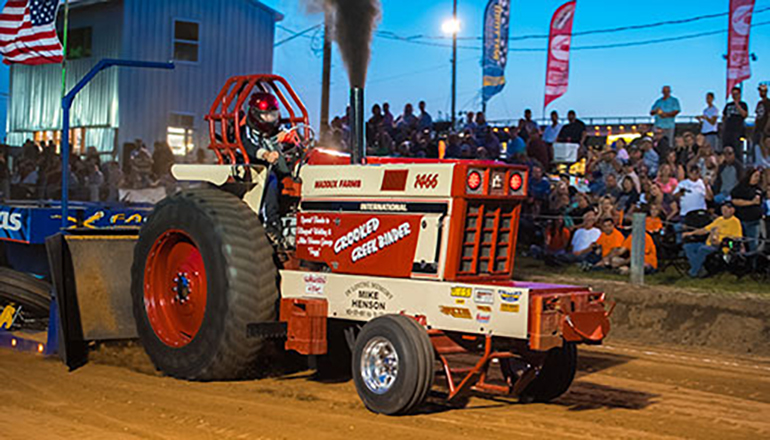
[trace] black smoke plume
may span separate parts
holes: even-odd
[[[366,76],[371,53],[371,44],[374,31],[379,21],[381,8],[379,0],[307,0],[311,10],[323,9],[332,25],[333,37],[338,46],[347,69],[351,87],[364,87],[366,80]]]

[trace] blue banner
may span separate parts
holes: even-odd
[[[483,102],[485,103],[502,91],[505,85],[505,70],[508,54],[508,45],[510,14],[510,0],[490,0],[486,8],[484,20],[484,50],[482,62],[483,70]]]

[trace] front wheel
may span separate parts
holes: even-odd
[[[353,379],[360,398],[368,409],[374,412],[389,415],[405,414],[411,412],[423,403],[433,383],[434,373],[434,352],[428,335],[424,328],[413,319],[402,315],[386,315],[374,319],[365,325],[356,340],[352,358]]]

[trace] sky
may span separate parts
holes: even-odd
[[[584,117],[647,115],[662,86],[669,83],[680,100],[684,116],[702,112],[705,91],[716,91],[718,106],[724,105],[727,38],[725,34],[645,46],[595,50],[576,50],[572,53],[569,91],[548,107],[563,113],[572,108]],[[448,116],[451,99],[451,48],[434,47],[376,37],[373,42],[367,89],[367,104],[389,101],[394,113],[399,114],[405,104],[425,100],[434,118]],[[578,0],[573,32],[659,22],[727,12],[730,0],[645,0],[643,10],[638,1]],[[506,89],[489,102],[487,114],[490,120],[518,119],[526,108],[532,108],[536,117],[542,116],[546,56],[544,52],[514,52],[509,56]],[[321,32],[311,32],[275,47],[274,72],[286,77],[300,94],[310,110],[312,122],[317,125],[320,113],[321,67]],[[451,16],[452,0],[382,0],[382,15],[378,29],[405,37],[416,35],[441,36],[441,24]],[[727,29],[728,19],[724,16],[692,23],[610,34],[574,37],[573,47],[638,41],[687,35]],[[552,13],[567,0],[512,0],[510,37],[547,34]],[[480,110],[481,50],[459,49],[458,54],[457,110]],[[759,59],[752,63],[752,78],[747,82],[745,98],[753,110],[757,100],[756,85],[761,81],[770,81],[770,53],[760,49],[770,47],[770,29],[770,25],[752,29],[751,49]],[[319,14],[308,14],[300,0],[261,0],[285,15],[276,32],[276,44],[293,35],[282,28],[300,31],[321,23],[324,18]],[[460,38],[481,37],[485,0],[459,0]],[[348,81],[342,62],[335,48],[333,59],[331,109],[332,115],[344,113],[348,98]],[[0,66],[0,122],[5,120],[8,84],[8,67]],[[511,41],[511,48],[546,48],[547,40]],[[754,24],[770,21],[770,10],[754,15]],[[755,11],[770,7],[770,0],[756,0]],[[460,41],[461,46],[479,46],[477,41]],[[449,44],[451,40],[431,40],[440,44]],[[1,123],[0,136],[6,127]]]
[[[672,86],[674,95],[680,99],[684,116],[700,114],[704,106],[704,95],[708,90],[717,93],[717,106],[725,104],[726,72],[727,33],[699,38],[645,46],[610,49],[572,51],[569,92],[548,107],[563,113],[574,108],[582,116],[645,116],[665,83]],[[376,37],[373,43],[366,98],[368,104],[389,101],[394,112],[400,113],[405,103],[425,100],[434,117],[448,114],[451,100],[451,48],[420,45]],[[729,11],[729,0],[646,0],[642,10],[637,1],[578,0],[573,32],[675,20]],[[513,53],[509,57],[505,90],[489,102],[487,114],[490,120],[518,119],[526,108],[532,108],[536,117],[542,116],[546,55],[545,51],[532,53]],[[310,32],[307,37],[300,37],[275,47],[275,73],[286,76],[302,96],[311,112],[311,121],[318,121],[320,109],[321,60],[320,51],[321,33]],[[414,35],[441,36],[441,24],[452,15],[452,0],[383,0],[381,21],[378,29],[406,37]],[[724,16],[692,23],[601,35],[578,36],[573,39],[573,47],[638,41],[687,35],[727,29],[728,19]],[[565,0],[512,1],[510,37],[548,33],[551,16]],[[481,50],[459,49],[458,54],[457,106],[463,110],[480,110]],[[751,50],[759,59],[752,63],[752,78],[747,83],[746,99],[753,110],[757,100],[756,85],[761,81],[770,81],[770,53],[760,49],[770,47],[770,24],[752,29]],[[276,34],[276,43],[292,35],[282,28],[300,32],[323,21],[321,14],[308,14],[297,0],[262,0],[285,15]],[[462,25],[460,38],[481,37],[485,0],[459,0],[458,15]],[[333,114],[343,114],[348,98],[348,80],[336,49],[333,63],[331,109]],[[546,48],[547,40],[511,41],[511,48]],[[770,10],[754,15],[754,24],[770,21]],[[770,7],[770,0],[756,0],[755,10]],[[461,41],[460,45],[479,46],[477,41]],[[452,40],[433,40],[448,45]]]

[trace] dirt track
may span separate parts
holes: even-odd
[[[328,439],[351,438],[380,439],[411,438],[430,439],[477,438],[482,439],[509,438],[770,438],[770,359],[729,359],[716,356],[614,345],[581,350],[580,374],[569,393],[554,403],[522,405],[508,399],[472,398],[464,410],[432,404],[423,415],[391,418],[370,414],[359,402],[352,382],[325,384],[311,380],[306,372],[283,378],[234,383],[189,383],[153,375],[137,354],[127,367],[92,363],[72,374],[56,361],[0,349],[0,439],[52,438],[109,439],[124,438],[161,439],[181,438],[266,439]]]

